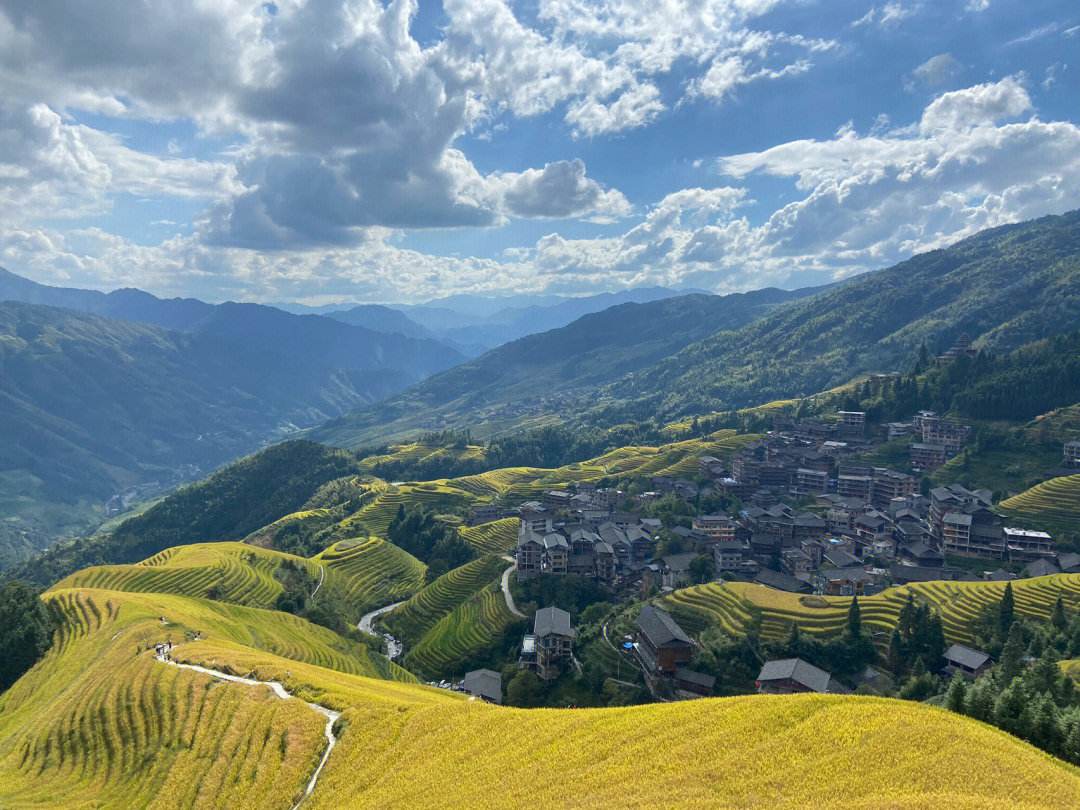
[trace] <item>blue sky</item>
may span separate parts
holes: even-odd
[[[423,0],[283,0],[275,5],[229,0],[210,4],[155,1],[94,10],[75,0],[45,4],[0,0],[0,265],[42,282],[107,289],[133,285],[164,295],[195,295],[209,300],[414,301],[455,293],[596,292],[649,284],[728,291],[814,284],[880,267],[995,225],[1080,207],[1080,7],[1071,2],[984,0],[849,2],[818,0]]]

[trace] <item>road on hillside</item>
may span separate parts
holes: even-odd
[[[404,602],[400,601],[365,614],[360,620],[357,627],[363,633],[383,637],[387,643],[387,657],[392,660],[396,659],[401,653],[403,649],[402,642],[390,634],[377,631],[373,628],[373,623],[378,617],[392,611]]]
[[[517,617],[522,618],[527,618],[524,614],[517,609],[512,595],[510,590],[509,579],[511,573],[515,570],[515,566],[511,565],[503,573],[501,580],[501,587],[508,610]],[[502,559],[512,560],[513,559],[505,556]]]

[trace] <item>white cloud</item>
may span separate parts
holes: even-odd
[[[920,9],[921,3],[917,2],[904,2],[904,0],[892,0],[880,6],[873,6],[861,17],[852,22],[852,27],[859,27],[875,25],[882,28],[888,28],[896,26],[903,21],[913,16]]]
[[[929,87],[939,87],[949,83],[959,76],[963,68],[960,62],[950,53],[942,53],[928,59],[912,71],[912,76],[917,82]]]
[[[487,180],[489,190],[500,199],[502,207],[509,215],[534,218],[565,218],[575,216],[588,216],[608,220],[624,217],[631,213],[632,208],[624,196],[617,190],[605,189],[601,184],[587,177],[584,163],[580,160],[552,162],[541,169],[532,169],[519,173],[497,173]]]
[[[448,46],[460,59],[479,58],[483,72],[483,101],[495,113],[505,109],[519,116],[538,115],[564,105],[564,118],[576,135],[588,137],[635,128],[649,123],[666,109],[655,79],[672,71],[676,61],[692,71],[683,100],[699,98],[721,101],[737,86],[804,73],[813,66],[809,55],[829,50],[837,44],[831,40],[809,39],[781,32],[753,30],[750,23],[781,4],[780,0],[603,0],[587,3],[576,0],[540,0],[537,19],[550,28],[546,33],[526,25],[516,17],[507,0],[446,0],[443,5],[450,20]]]

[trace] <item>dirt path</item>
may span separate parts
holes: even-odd
[[[276,681],[265,681],[233,675],[197,665],[178,663],[160,655],[155,658],[160,662],[171,666],[201,673],[223,681],[250,686],[266,686],[279,698],[283,700],[293,699],[293,695],[287,691],[281,683]],[[300,800],[293,806],[293,810],[297,810],[306,798],[311,795],[337,741],[334,726],[341,714],[318,704],[304,701],[308,707],[327,718],[324,732],[327,742],[327,746],[319,763],[312,775]]]
[[[501,580],[501,587],[507,607],[512,614],[520,618],[527,618],[525,614],[519,611],[516,606],[510,590],[509,579],[511,573],[515,570],[515,566],[512,565],[503,572]],[[503,559],[510,559],[505,557]]]
[[[319,580],[310,597],[313,602],[315,597],[323,585],[325,580],[325,567],[321,566],[319,568],[320,572],[320,576]]]

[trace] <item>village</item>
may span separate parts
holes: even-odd
[[[623,601],[643,600],[689,586],[716,580],[750,582],[793,594],[829,596],[871,596],[893,585],[937,581],[1003,581],[1080,571],[1080,553],[1057,550],[1051,533],[1035,528],[1011,526],[994,508],[991,491],[958,485],[930,486],[926,475],[960,453],[973,434],[970,427],[930,411],[918,411],[910,420],[871,427],[862,411],[839,411],[827,419],[774,418],[773,429],[726,460],[704,455],[693,478],[652,477],[644,490],[632,495],[616,488],[577,483],[515,506],[495,505],[476,507],[469,518],[473,525],[514,515],[521,519],[513,569],[517,582],[576,575],[602,585]],[[641,610],[634,633],[619,641],[642,670],[651,692],[683,699],[712,694],[714,677],[690,669],[696,643],[669,613],[648,604]],[[579,663],[574,656],[574,616],[555,606],[536,611],[531,632],[523,637],[518,665],[549,681]],[[849,690],[826,671],[798,659],[765,661],[755,684],[760,692],[841,692]],[[989,654],[957,644],[945,651],[943,675],[959,672],[974,678],[992,663]],[[908,459],[904,469],[869,465],[859,460],[876,446],[900,440],[908,443]],[[487,669],[470,673],[460,687],[488,700],[502,700],[499,673]],[[1080,469],[1080,440],[1063,443],[1060,475]]]

